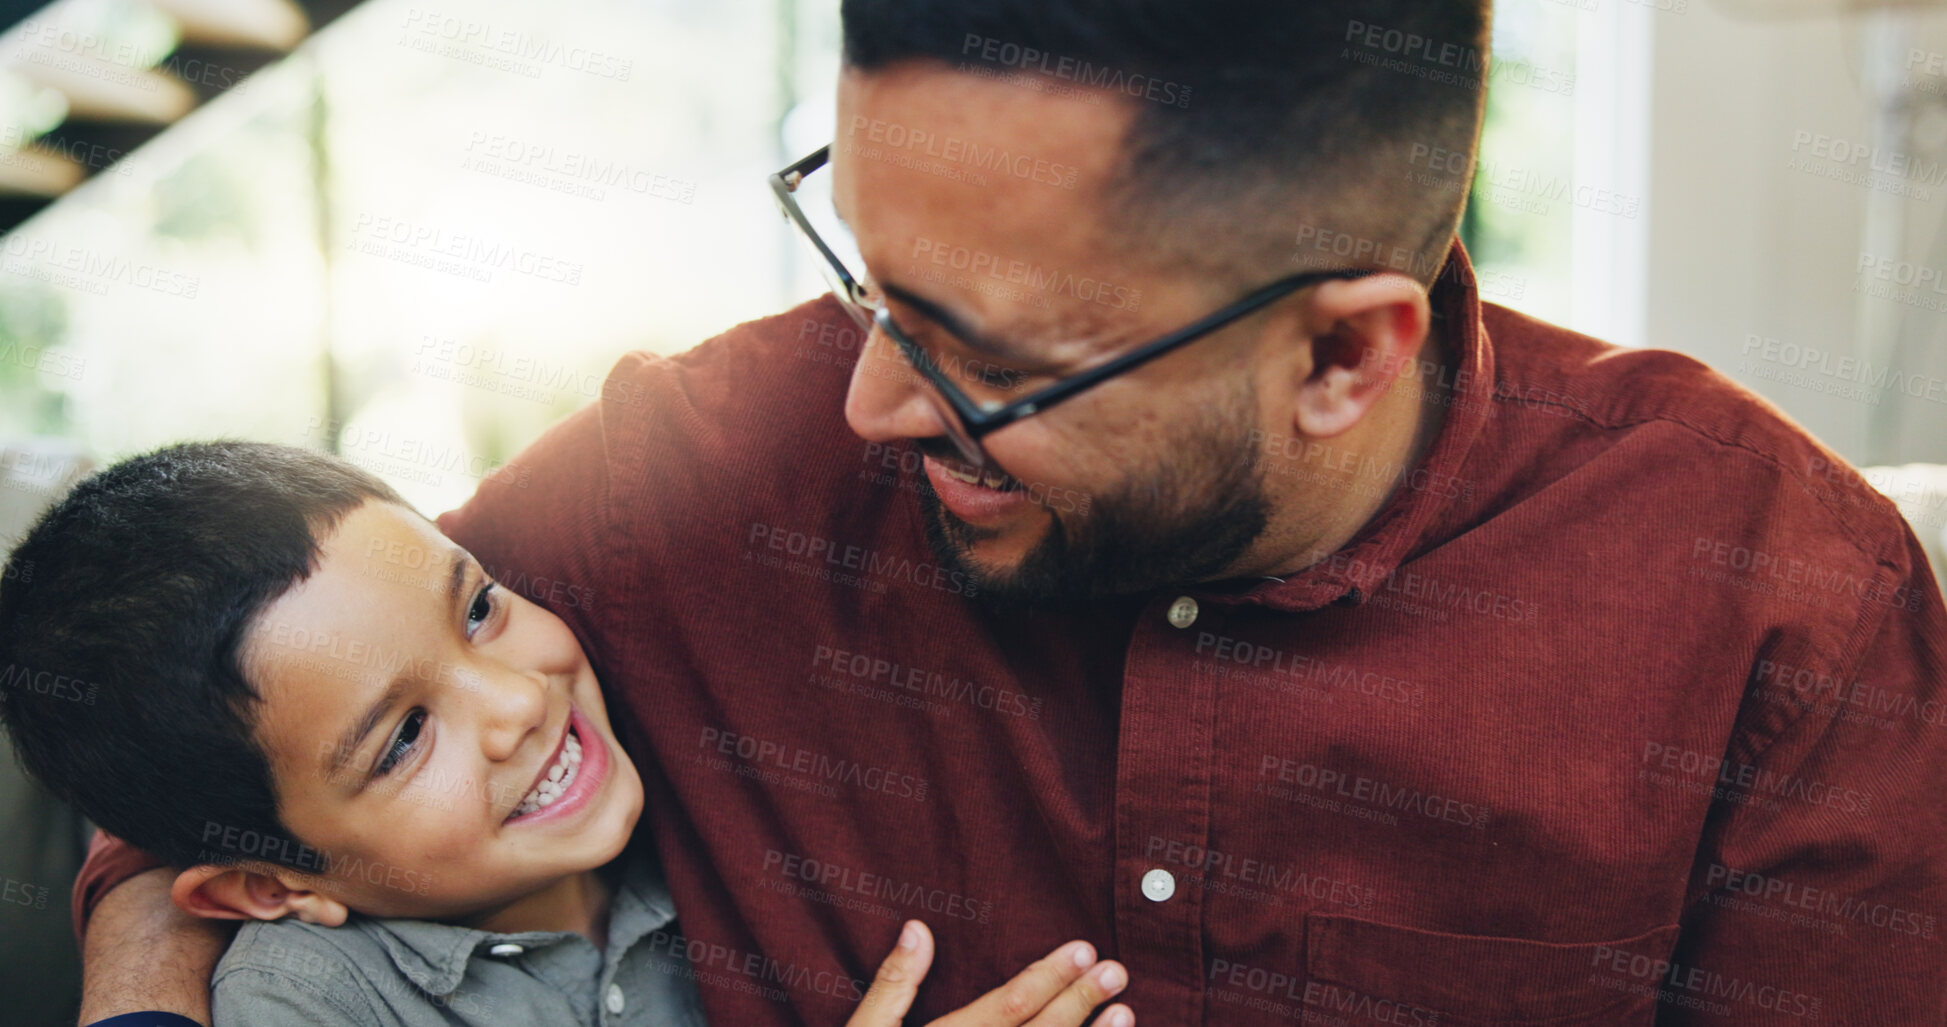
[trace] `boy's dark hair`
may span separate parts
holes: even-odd
[[[907,60],[929,60],[981,77],[1042,76],[1053,86],[1093,86],[1127,94],[1136,112],[1102,217],[1121,242],[1168,265],[1210,266],[1254,285],[1336,256],[1294,244],[1306,227],[1381,244],[1380,257],[1334,263],[1381,267],[1396,247],[1414,256],[1401,270],[1429,283],[1441,268],[1467,195],[1488,75],[1490,0],[843,0],[844,61],[867,73]],[[1414,155],[1465,153],[1466,172],[1415,166]]]
[[[270,766],[253,733],[260,696],[241,671],[239,647],[260,610],[317,569],[319,542],[346,514],[371,499],[404,504],[385,482],[335,457],[294,447],[238,441],[175,444],[119,463],[84,480],[40,519],[12,555],[8,565],[32,566],[33,575],[0,574],[0,716],[27,771],[107,831],[176,866],[251,860],[318,869],[280,821]]]

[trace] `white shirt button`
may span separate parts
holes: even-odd
[[[1180,596],[1170,606],[1167,613],[1167,618],[1170,624],[1180,629],[1189,627],[1194,623],[1198,615],[1199,609],[1197,602],[1189,596]]]
[[[1163,902],[1172,897],[1175,891],[1176,885],[1173,875],[1164,869],[1157,868],[1147,871],[1142,880],[1142,889],[1145,897],[1155,902]]]
[[[492,946],[489,950],[490,954],[497,957],[509,957],[521,955],[524,951],[524,947],[518,944],[510,943],[500,943]]]
[[[624,1011],[625,1005],[624,994],[618,985],[611,983],[606,991],[605,1006],[609,1013],[619,1015]]]

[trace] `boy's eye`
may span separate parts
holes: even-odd
[[[493,614],[494,604],[491,594],[497,586],[492,582],[487,582],[476,595],[467,613],[467,634],[469,638]]]
[[[389,773],[398,762],[410,753],[418,738],[426,716],[425,710],[415,709],[405,719],[389,743],[376,768],[376,774],[383,775]]]

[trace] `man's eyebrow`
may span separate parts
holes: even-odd
[[[325,770],[325,780],[334,780],[362,745],[364,739],[399,699],[408,686],[411,661],[403,661],[398,674],[393,677],[380,697],[363,711],[357,720],[340,736]],[[456,546],[450,550],[451,558],[446,588],[449,614],[460,601],[464,581],[471,558],[467,551]]]
[[[991,356],[1005,358],[1019,362],[1032,361],[1036,357],[1025,352],[1017,345],[984,334],[974,329],[956,314],[934,302],[894,283],[881,282],[878,287],[888,296],[916,309],[928,318],[938,323],[950,333],[971,348]]]

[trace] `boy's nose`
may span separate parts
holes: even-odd
[[[482,713],[481,737],[484,756],[492,760],[502,761],[515,757],[521,750],[528,735],[547,728],[550,705],[548,679],[543,675],[509,671],[481,677],[480,705]]]

